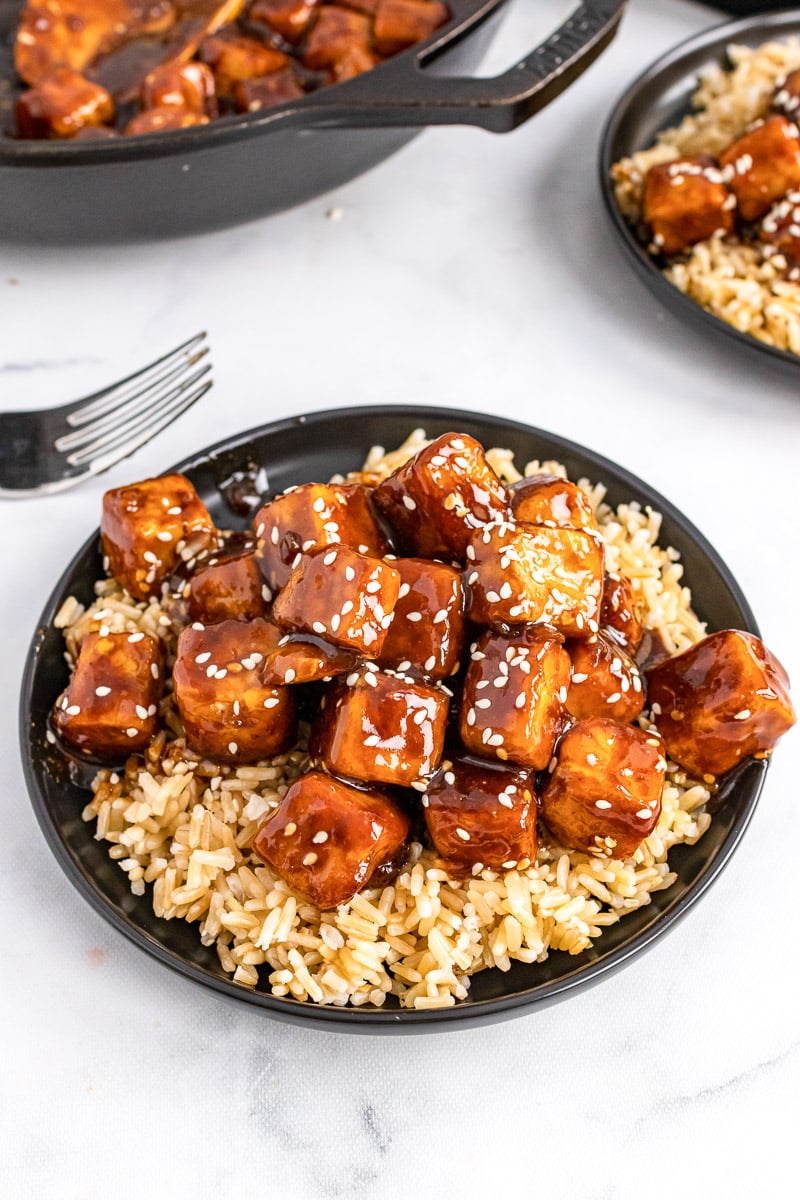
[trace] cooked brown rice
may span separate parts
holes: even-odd
[[[543,835],[536,861],[525,869],[480,872],[466,879],[451,874],[431,849],[412,844],[406,866],[389,886],[366,889],[348,903],[321,913],[249,852],[254,833],[305,765],[303,745],[264,764],[232,768],[201,760],[186,748],[172,698],[161,702],[165,728],[153,741],[144,760],[131,758],[123,773],[101,770],[93,783],[94,796],[83,812],[85,821],[96,821],[95,838],[109,843],[109,854],[127,874],[133,894],[142,895],[150,883],[154,913],[161,918],[198,922],[202,943],[215,947],[223,970],[242,986],[269,988],[272,994],[336,1005],[382,1005],[387,995],[397,996],[402,1006],[416,1009],[448,1006],[467,996],[471,974],[491,966],[508,971],[512,961],[541,962],[553,948],[577,955],[627,912],[648,904],[653,892],[670,886],[676,878],[666,858],[675,843],[696,843],[711,822],[705,807],[711,791],[669,763],[658,827],[628,860],[610,860],[564,849]],[[603,485],[581,480],[595,508],[605,542],[607,569],[629,575],[646,611],[646,625],[658,631],[671,652],[679,651],[704,636],[704,628],[694,615],[676,551],[659,547],[660,515],[633,502],[612,510],[604,501]],[[178,631],[158,602],[136,602],[111,579],[96,584],[97,599],[86,611],[73,597],[66,601],[56,621],[64,629],[70,658],[90,629],[143,631],[160,635],[173,654]],[[370,478],[381,478],[425,443],[421,429],[391,456],[376,446],[364,467]],[[520,478],[509,451],[491,450],[488,459],[506,481]],[[524,471],[566,474],[560,464],[533,462]]]

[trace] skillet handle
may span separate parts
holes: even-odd
[[[447,77],[420,70],[420,58],[404,55],[390,66],[396,67],[393,78],[382,68],[381,93],[372,95],[371,71],[338,88],[324,88],[312,94],[313,102],[305,107],[307,117],[316,108],[313,125],[383,126],[472,125],[494,132],[509,132],[549,104],[590,66],[614,37],[627,0],[584,0],[561,27],[510,69],[494,78]],[[443,56],[454,42],[446,39],[425,51],[425,60]],[[339,102],[336,94],[346,90],[348,101]],[[474,23],[461,36],[466,36],[476,28]]]

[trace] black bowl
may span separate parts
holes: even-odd
[[[660,131],[677,124],[692,111],[691,96],[698,86],[700,74],[712,66],[728,67],[727,47],[733,42],[756,48],[766,41],[800,34],[800,10],[795,9],[728,22],[685,40],[655,62],[642,73],[621,97],[610,114],[601,139],[599,159],[600,188],[607,214],[628,261],[659,301],[697,329],[713,336],[720,334],[743,349],[796,374],[800,365],[800,356],[763,343],[710,313],[667,280],[623,216],[618,207],[610,174],[613,164],[620,159],[652,145]]]
[[[221,971],[214,949],[201,946],[196,926],[159,920],[153,914],[150,896],[132,897],[125,876],[79,816],[88,796],[75,784],[65,761],[45,740],[48,713],[67,680],[62,634],[53,627],[53,617],[68,594],[91,602],[93,582],[102,572],[98,530],[94,533],[65,570],[46,605],[26,660],[21,701],[21,749],[28,787],[40,826],[63,871],[86,899],[118,930],[165,965],[193,980],[273,1016],[310,1026],[357,1032],[387,1030],[416,1032],[490,1022],[563,999],[617,969],[669,930],[703,894],[729,860],[749,823],[763,783],[766,763],[751,761],[729,779],[709,830],[697,845],[674,847],[669,862],[679,875],[675,884],[604,932],[599,942],[576,958],[556,951],[541,965],[514,964],[508,973],[490,969],[474,976],[468,999],[449,1009],[427,1011],[323,1007],[241,988]],[[561,460],[572,478],[585,477],[606,483],[611,505],[634,499],[663,513],[662,539],[680,551],[699,616],[713,629],[732,627],[758,632],[753,615],[728,569],[702,535],[663,497],[621,467],[560,437],[514,422],[475,413],[424,407],[367,407],[317,413],[277,422],[219,443],[176,466],[192,479],[219,526],[239,528],[247,522],[229,506],[226,482],[237,473],[263,467],[271,491],[359,468],[372,444],[396,447],[418,425],[434,436],[452,430],[469,432],[488,446],[510,447],[522,465],[533,458]]]

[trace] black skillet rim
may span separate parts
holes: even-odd
[[[598,163],[599,186],[606,214],[631,266],[654,295],[680,317],[703,330],[722,335],[748,352],[758,354],[779,368],[797,372],[800,356],[762,342],[719,318],[685,295],[664,277],[655,262],[636,238],[617,205],[610,174],[613,164],[620,156],[646,147],[616,148],[619,129],[630,110],[637,107],[641,93],[663,73],[666,86],[685,75],[683,61],[697,51],[706,50],[717,55],[720,65],[724,65],[726,45],[745,35],[748,42],[781,34],[800,34],[800,9],[783,9],[768,15],[760,14],[721,23],[683,40],[657,59],[639,75],[618,99],[607,119],[601,135]],[[687,80],[686,100],[697,86],[697,77],[693,74]]]
[[[528,987],[494,999],[461,1002],[450,1008],[427,1010],[395,1010],[328,1007],[252,991],[189,963],[137,926],[106,897],[91,876],[72,855],[49,808],[36,774],[34,757],[29,752],[33,692],[44,634],[63,600],[67,578],[86,555],[96,554],[99,533],[96,529],[65,568],[43,610],[27,656],[23,675],[20,710],[20,739],[24,774],[36,817],[48,845],[70,882],[103,918],[127,938],[171,970],[230,999],[242,1001],[274,1017],[313,1028],[358,1033],[399,1032],[419,1033],[455,1029],[506,1019],[555,1002],[595,984],[645,950],[676,925],[719,876],[740,843],[754,813],[766,774],[767,761],[751,761],[733,785],[739,794],[738,811],[715,854],[678,898],[643,930],[591,964],[580,966],[580,955],[568,972],[548,984]],[[573,441],[522,423],[475,412],[445,408],[386,405],[324,410],[271,422],[217,442],[168,469],[189,473],[229,455],[244,456],[256,437],[278,437],[302,427],[309,436],[346,419],[355,419],[364,426],[387,417],[406,420],[408,429],[434,422],[448,428],[468,431],[471,424],[495,426],[499,437],[517,434],[527,439],[543,439],[567,459],[578,458],[592,478],[609,482],[659,511],[680,531],[680,540],[692,544],[725,583],[742,618],[741,627],[758,635],[758,627],[747,600],[723,560],[706,539],[672,503],[626,469]]]

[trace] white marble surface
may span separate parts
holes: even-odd
[[[126,942],[92,912],[60,873],[34,822],[17,759],[16,704],[25,648],[43,599],[67,558],[97,522],[103,488],[154,472],[224,434],[303,410],[362,402],[453,404],[501,413],[552,428],[618,460],[668,494],[714,541],[745,589],[769,642],[799,681],[797,461],[800,438],[798,384],[719,342],[702,341],[658,305],[630,273],[604,223],[595,186],[595,152],[603,117],[624,84],[663,49],[720,18],[715,11],[675,0],[634,0],[617,42],[582,81],[539,117],[510,137],[447,129],[428,133],[367,177],[305,208],[244,228],[172,244],[85,250],[0,247],[0,408],[41,405],[98,387],[204,326],[211,334],[216,388],[192,413],[109,476],[56,499],[7,504],[2,513],[2,755],[0,759],[0,901],[6,917],[0,1011],[0,1192],[5,1200],[261,1195],[299,1200],[490,1195],[501,1188],[576,1200],[718,1194],[733,1196],[791,1194],[800,1067],[796,938],[797,734],[781,745],[744,847],[704,901],[669,938],[614,978],[565,1004],[492,1028],[424,1038],[359,1038],[302,1032],[232,1006],[170,974]],[[517,0],[493,57],[504,66],[571,7],[562,0]]]

